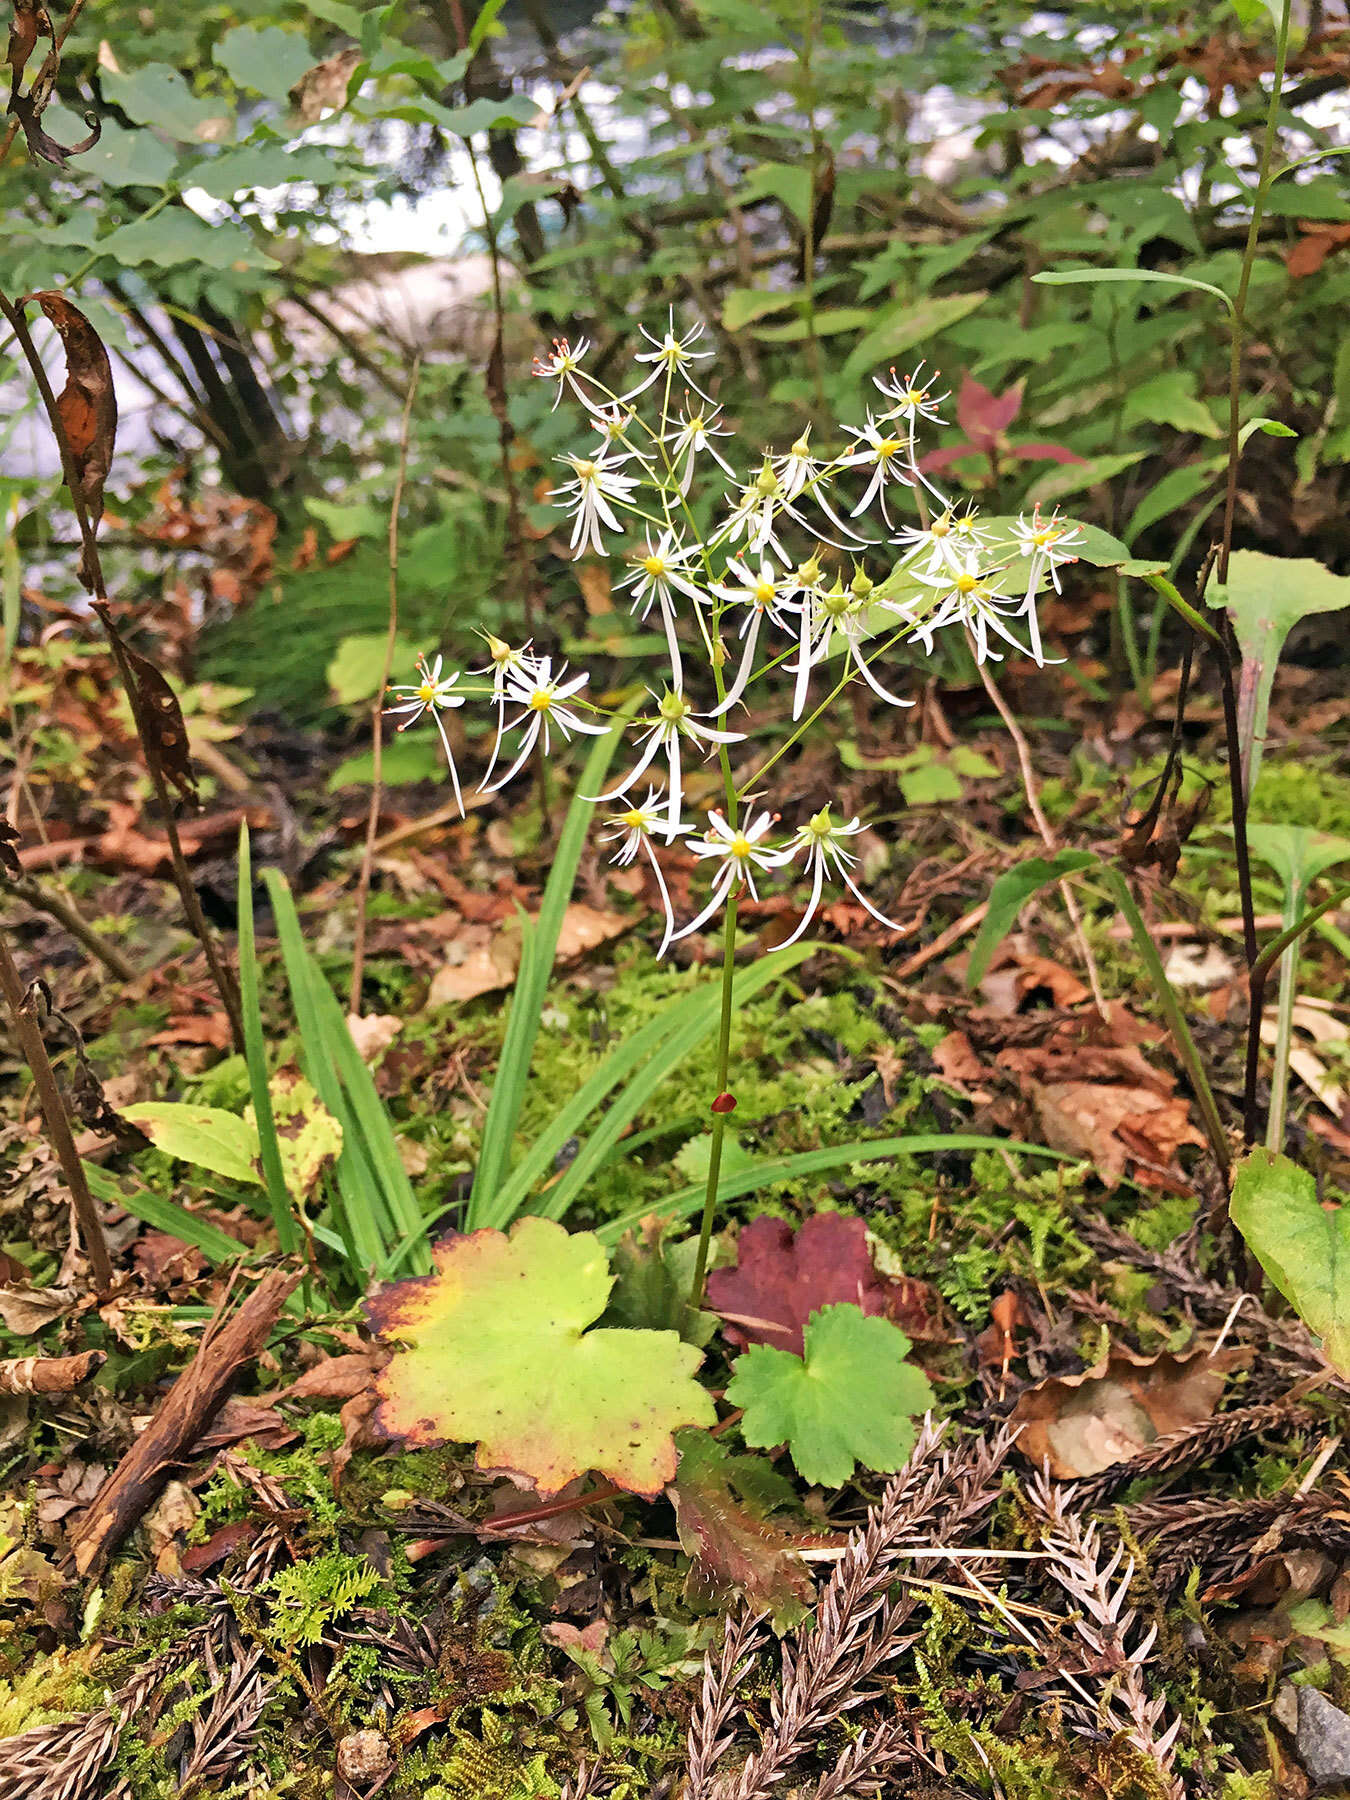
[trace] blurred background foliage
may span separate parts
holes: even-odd
[[[570,564],[547,499],[551,459],[586,435],[528,364],[554,334],[592,340],[590,368],[623,386],[639,328],[705,320],[718,353],[714,392],[745,441],[784,446],[808,419],[818,446],[863,416],[872,374],[925,357],[963,403],[938,437],[946,480],[999,512],[1062,500],[1150,556],[1194,562],[1223,496],[1228,345],[1223,315],[1203,292],[1149,284],[1043,287],[1030,278],[1048,267],[1133,265],[1235,288],[1275,43],[1261,4],[1036,7],[962,0],[901,6],[790,0],[652,0],[613,12],[543,0],[430,0],[364,8],[337,0],[158,5],[108,0],[76,13],[44,127],[59,144],[84,140],[91,111],[103,125],[97,145],[65,162],[34,160],[16,130],[0,163],[0,283],[9,294],[62,288],[88,313],[115,355],[122,419],[104,537],[113,587],[181,676],[240,686],[302,723],[373,690],[386,611],[385,532],[402,402],[418,361],[401,572],[405,657],[438,641],[468,657],[479,628],[623,658],[643,648],[603,574]],[[1277,168],[1253,274],[1243,377],[1245,415],[1280,418],[1298,439],[1252,438],[1243,461],[1236,542],[1346,568],[1350,429],[1350,164],[1328,153],[1345,143],[1350,36],[1344,15],[1315,3],[1299,20],[1280,121]],[[71,520],[53,505],[55,454],[9,349],[0,353],[0,502],[31,589],[9,635],[34,641],[49,614],[75,601]],[[1148,691],[1164,622],[1119,584],[1081,624],[1114,679]]]

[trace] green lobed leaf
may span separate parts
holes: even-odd
[[[813,1315],[804,1328],[805,1357],[757,1344],[736,1361],[726,1392],[727,1403],[744,1408],[740,1429],[746,1445],[766,1449],[785,1442],[801,1476],[813,1484],[838,1488],[852,1476],[855,1463],[884,1474],[901,1468],[917,1435],[911,1418],[933,1404],[933,1392],[926,1376],[906,1360],[911,1340],[886,1318],[866,1317],[856,1305],[828,1305]]]
[[[99,252],[124,264],[169,267],[186,264],[218,270],[271,269],[276,261],[260,250],[244,227],[225,221],[209,224],[185,207],[173,206],[160,213],[144,216],[113,231],[96,245]]]
[[[1251,1151],[1237,1169],[1231,1204],[1231,1218],[1274,1285],[1322,1341],[1326,1357],[1342,1374],[1350,1374],[1350,1206],[1326,1210],[1319,1202],[1313,1176],[1286,1157],[1259,1148]]]
[[[253,1160],[257,1150],[257,1131],[240,1117],[222,1109],[207,1106],[172,1102],[143,1102],[122,1108],[124,1116],[139,1126],[152,1143],[167,1154],[233,1180],[246,1183],[257,1183],[258,1175]]]
[[[716,1418],[712,1400],[693,1378],[702,1354],[671,1331],[585,1328],[602,1314],[612,1285],[604,1249],[591,1231],[569,1234],[555,1222],[528,1216],[517,1221],[509,1235],[489,1228],[441,1240],[434,1248],[434,1274],[390,1287],[367,1302],[372,1323],[383,1337],[404,1344],[378,1379],[378,1428],[417,1443],[444,1440],[477,1443],[480,1468],[508,1468],[531,1478],[542,1493],[553,1493],[592,1470],[629,1491],[653,1496],[673,1478],[678,1461],[672,1434],[680,1425],[711,1426]]]

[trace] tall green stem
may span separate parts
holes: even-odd
[[[733,1010],[737,916],[737,896],[733,893],[728,899],[725,913],[722,952],[721,1009],[716,1057],[717,1096],[727,1096],[730,1076],[730,1045]],[[690,1288],[689,1307],[696,1311],[701,1304],[718,1193],[728,1111],[714,1111],[707,1182],[695,1268]]]
[[[1274,72],[1258,166],[1258,180],[1234,305],[1231,329],[1229,393],[1228,470],[1220,556],[1217,578],[1226,582],[1234,523],[1240,446],[1240,401],[1241,363],[1247,299],[1267,194],[1272,178],[1271,169],[1288,52],[1291,23],[1291,0],[1283,0],[1278,28]]]

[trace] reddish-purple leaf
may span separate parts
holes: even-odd
[[[957,421],[978,449],[988,452],[994,448],[998,437],[1020,413],[1024,386],[1020,381],[998,396],[968,375],[963,378],[957,401]]]
[[[742,1348],[761,1342],[801,1356],[804,1350],[803,1329],[810,1316],[825,1305],[853,1303],[866,1315],[894,1317],[897,1297],[893,1286],[873,1266],[864,1221],[831,1212],[812,1215],[795,1234],[786,1223],[763,1214],[750,1222],[739,1235],[737,1267],[712,1271],[707,1282],[708,1303],[724,1318],[727,1339]]]
[[[917,468],[923,472],[948,467],[960,460],[983,452],[980,447],[969,442],[965,442],[957,445],[939,449],[928,453],[918,461]]]

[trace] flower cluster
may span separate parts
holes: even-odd
[[[728,749],[745,741],[733,717],[754,683],[776,667],[791,677],[791,727],[772,762],[856,679],[887,706],[909,706],[878,668],[897,651],[919,645],[930,655],[941,632],[960,632],[979,661],[1000,659],[1009,647],[1043,664],[1036,599],[1083,542],[1082,530],[1057,514],[994,520],[953,502],[925,473],[917,445],[920,425],[940,421],[943,395],[922,369],[876,380],[880,398],[861,425],[845,426],[834,454],[817,454],[807,430],[785,451],[764,450],[740,473],[720,446],[733,436],[708,388],[701,325],[680,336],[672,316],[661,338],[646,332],[635,385],[615,394],[584,369],[587,343],[558,340],[533,371],[582,404],[597,441],[567,457],[554,500],[569,514],[572,553],[605,556],[619,537],[629,568],[621,583],[637,617],[660,624],[669,673],[634,724],[632,761],[615,784],[594,799],[618,805],[604,835],[619,866],[643,858],[652,868],[666,915],[661,949],[706,925],[730,899],[767,873],[793,867],[810,883],[809,903],[791,942],[807,930],[829,884],[841,884],[876,920],[897,930],[860,891],[855,878],[858,817],[837,824],[826,807],[780,843],[770,842],[775,815],[745,810],[759,771],[737,786]],[[462,676],[421,660],[416,682],[393,690],[401,729],[430,714],[440,734],[460,810],[463,795],[442,714],[480,693],[496,712],[495,742],[480,788],[495,792],[559,739],[603,733],[602,712],[584,695],[589,676],[488,635],[487,687],[461,688]],[[658,849],[680,842],[713,872],[708,903],[678,930]],[[690,764],[716,756],[721,767],[726,802],[698,829],[685,816],[685,779]],[[715,690],[700,707],[686,690],[691,656]]]

